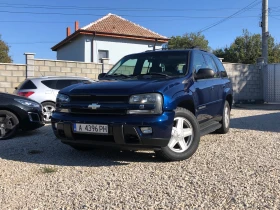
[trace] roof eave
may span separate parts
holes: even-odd
[[[119,38],[123,38],[136,40],[151,41],[156,41],[160,43],[166,43],[171,39],[162,37],[163,38],[157,37],[149,37],[130,35],[121,34],[111,33],[101,32],[95,31],[91,31],[87,30],[79,29],[69,36],[51,48],[53,52],[54,51],[57,51],[58,49],[72,40],[77,36],[81,34],[86,35],[90,35],[108,37]]]

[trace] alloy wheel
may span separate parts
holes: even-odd
[[[51,120],[52,112],[55,111],[55,107],[52,105],[47,104],[49,105],[44,105],[42,110],[43,112],[44,121],[46,122],[50,122]]]
[[[168,147],[173,151],[177,153],[182,153],[186,151],[190,146],[192,143],[194,134],[193,129],[191,124],[186,118],[180,117],[176,117],[174,120],[173,126],[171,134],[171,138],[168,144]]]
[[[4,138],[7,134],[13,130],[16,125],[14,121],[13,122],[13,117],[8,115],[4,115],[6,116],[1,116],[0,119],[0,138]]]

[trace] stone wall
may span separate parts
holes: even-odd
[[[22,64],[12,64],[0,63],[0,92],[6,92],[11,93],[13,92],[15,87],[17,87],[19,83],[25,80],[26,76],[26,65]]]
[[[17,86],[23,81],[27,78],[47,76],[73,76],[86,77],[95,80],[102,71],[106,72],[113,66],[108,63],[108,59],[103,59],[102,63],[89,63],[68,61],[52,60],[39,59],[35,59],[35,53],[26,53],[26,64],[14,64],[0,63],[0,91],[5,92],[12,93]]]
[[[259,65],[253,65],[255,64],[250,65],[233,63],[223,63],[224,67],[225,67],[229,77],[231,79],[233,87],[234,93],[234,102],[237,103],[241,103],[262,102],[263,100],[263,96],[262,75],[262,70]]]

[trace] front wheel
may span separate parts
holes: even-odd
[[[4,110],[0,110],[0,140],[3,140],[11,138],[15,135],[18,127],[19,121],[16,115],[11,112]]]
[[[198,147],[200,139],[200,132],[199,125],[197,121],[195,116],[188,110],[179,107],[175,110],[175,114],[173,126],[171,134],[171,137],[167,146],[155,151],[157,155],[169,161],[177,161],[184,160],[190,158],[194,154]]]

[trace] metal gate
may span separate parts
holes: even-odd
[[[280,102],[280,64],[268,64],[263,67],[263,85],[264,101],[267,102]]]

